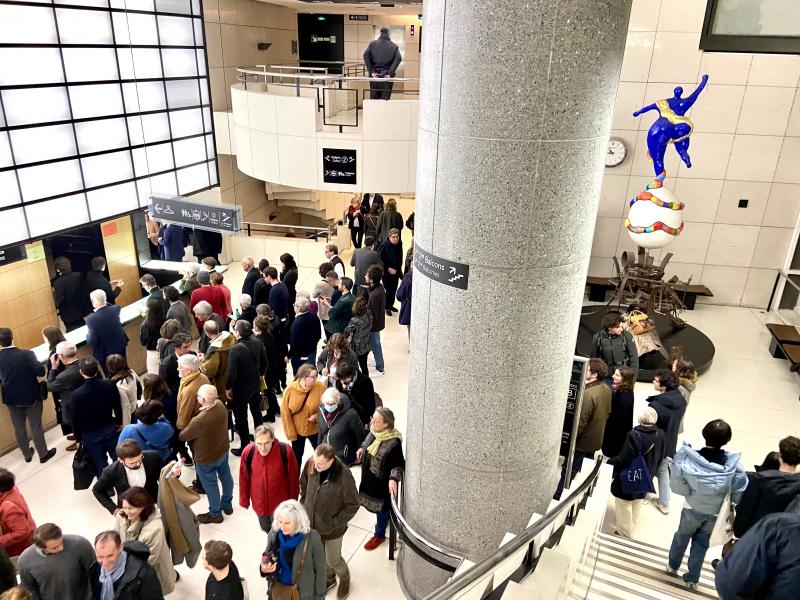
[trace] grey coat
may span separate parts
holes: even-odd
[[[326,595],[326,561],[323,544],[318,532],[312,529],[307,535],[308,541],[305,560],[302,571],[294,581],[298,588],[302,600],[324,600]],[[295,575],[299,570],[303,555],[303,549],[304,539],[293,553],[293,571]],[[268,535],[267,549],[273,548],[277,556],[277,529],[272,529]]]
[[[173,488],[165,478],[175,463],[171,462],[162,468],[158,496],[158,506],[164,526],[167,542],[170,548],[173,564],[177,565],[184,562],[192,569],[197,562],[202,550],[200,539],[199,523],[195,514],[190,507],[181,498],[190,502],[199,497],[187,488],[176,478],[170,479],[175,483],[174,487],[178,495],[172,492]],[[173,509],[177,516],[180,532],[188,545],[188,549],[185,553],[178,549],[174,539],[176,533],[170,529],[171,521],[169,515],[173,514]]]
[[[371,311],[367,310],[365,314],[358,316],[354,315],[344,331],[349,340],[351,349],[357,356],[363,356],[371,351],[369,336],[372,326],[372,316]]]
[[[364,278],[370,266],[374,264],[382,264],[377,252],[371,248],[363,247],[354,251],[350,263],[355,269],[354,274],[354,289],[351,291],[357,296],[357,290],[362,286],[366,285]]]

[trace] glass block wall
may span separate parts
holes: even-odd
[[[201,0],[60,0],[22,1],[0,0],[0,247],[129,212],[147,205],[150,192],[186,195],[218,184],[204,37]]]

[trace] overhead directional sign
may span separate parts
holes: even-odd
[[[357,169],[356,150],[350,149],[323,148],[323,180],[325,183],[342,184],[350,184],[355,185],[357,182]]]
[[[417,244],[415,244],[414,255],[414,270],[437,282],[453,287],[465,290],[468,288],[469,274],[469,265],[452,261],[438,257],[424,250]]]
[[[179,196],[165,196],[153,195],[150,199],[149,211],[152,218],[158,221],[166,221],[193,228],[228,234],[239,234],[242,228],[242,211],[241,206],[203,202]]]

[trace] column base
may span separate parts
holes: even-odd
[[[414,600],[421,600],[446,583],[453,573],[439,568],[429,563],[417,555],[404,544],[400,548],[398,556],[397,575],[400,587],[405,597]]]

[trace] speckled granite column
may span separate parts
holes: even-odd
[[[523,531],[533,511],[545,512],[555,486],[558,444],[604,166],[604,159],[627,30],[631,0],[425,0],[415,236],[416,244],[437,256],[470,265],[469,288],[465,291],[435,283],[420,273],[414,277],[404,513],[412,526],[433,542],[477,561],[495,549],[505,533]],[[409,597],[420,598],[443,582],[442,573],[405,551],[398,574]]]

